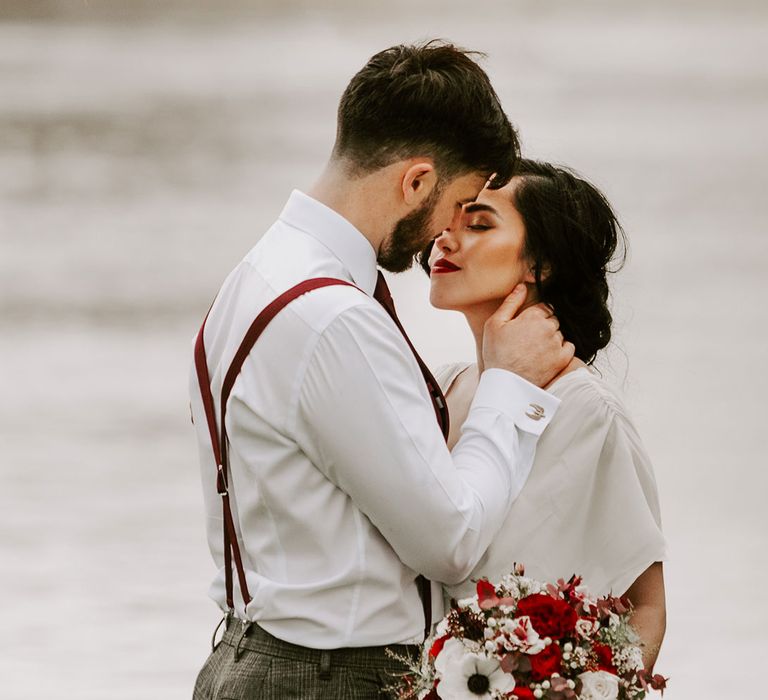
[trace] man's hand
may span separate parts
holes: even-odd
[[[565,342],[559,330],[559,322],[549,306],[541,303],[530,307],[516,315],[525,302],[527,291],[524,284],[519,284],[502,303],[499,308],[485,323],[483,343],[483,359],[485,368],[499,368],[511,371],[540,387],[544,387],[568,365],[573,358],[575,349],[573,343]]]

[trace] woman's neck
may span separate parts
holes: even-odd
[[[463,312],[475,340],[476,359],[479,376],[485,370],[483,359],[483,345],[484,327],[486,322],[498,307],[494,308],[486,308],[487,304],[482,306],[475,306],[470,309],[464,310]]]

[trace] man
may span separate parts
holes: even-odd
[[[517,152],[517,139],[486,76],[467,53],[447,44],[433,42],[419,47],[397,46],[379,53],[353,78],[339,102],[337,139],[329,163],[308,196],[295,190],[277,221],[225,281],[204,326],[191,388],[193,414],[200,448],[210,548],[220,570],[210,594],[227,614],[227,631],[199,674],[194,698],[379,698],[402,665],[384,652],[387,645],[407,655],[424,639],[424,628],[443,614],[440,587],[425,585],[422,577],[451,584],[464,578],[480,558],[528,476],[537,438],[557,408],[557,400],[540,389],[573,357],[548,309],[533,307],[512,319],[524,300],[524,291],[515,290],[488,324],[484,344],[485,371],[461,439],[451,456],[435,416],[442,416],[439,396],[430,397],[420,365],[395,320],[377,264],[393,273],[407,269],[431,238],[457,221],[462,205],[474,199],[490,177],[499,186],[509,179]],[[219,406],[225,378],[250,325],[266,306],[295,285],[312,278],[336,278],[356,285],[318,288],[295,299],[274,317],[248,353],[224,406],[229,440],[228,488],[219,476],[203,400],[210,377],[212,405]],[[230,521],[235,562],[225,559],[222,531]]]

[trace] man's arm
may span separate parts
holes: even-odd
[[[462,436],[451,457],[436,421],[421,373],[401,335],[381,309],[365,304],[344,311],[324,332],[317,343],[303,381],[296,418],[296,435],[306,436],[302,446],[328,478],[349,495],[358,508],[372,521],[406,565],[434,580],[452,584],[467,577],[502,524],[514,497],[518,494],[530,472],[536,441],[557,407],[558,400],[510,372],[494,369],[484,372]]]

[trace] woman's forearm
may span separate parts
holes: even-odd
[[[666,627],[666,613],[664,608],[652,605],[638,605],[632,613],[632,624],[638,632],[642,641],[643,660],[645,668],[650,671],[654,668],[664,636]]]
[[[633,606],[632,623],[638,632],[643,643],[643,658],[646,670],[651,671],[657,659],[666,628],[666,611],[665,592],[663,576],[663,566],[661,562],[656,562],[643,572],[630,587],[626,594]]]

